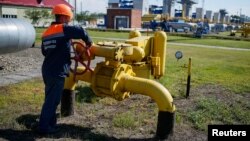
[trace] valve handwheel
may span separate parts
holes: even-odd
[[[70,71],[74,73],[74,78],[76,74],[77,75],[81,75],[88,71],[88,70],[92,71],[92,69],[90,67],[91,58],[90,55],[91,57],[90,51],[90,47],[87,47],[85,43],[83,41],[83,43],[81,42],[73,41],[71,44],[73,51],[73,55],[71,56],[71,60],[75,61],[74,62],[74,66],[70,68]],[[77,71],[78,65],[79,67],[79,63],[80,64],[86,68],[82,71],[78,71],[80,70]]]

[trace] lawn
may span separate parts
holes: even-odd
[[[191,68],[192,84],[194,86],[198,86],[204,84],[214,84],[223,86],[235,93],[240,93],[249,92],[250,88],[250,77],[249,73],[250,67],[250,57],[249,59],[250,51],[236,51],[217,49],[213,49],[203,48],[203,49],[196,47],[185,47],[169,45],[167,55],[166,74],[161,80],[162,83],[166,84],[166,87],[169,87],[174,93],[175,91],[171,85],[176,84],[176,81],[185,80],[187,76],[187,69],[188,59],[191,58],[192,60],[192,70]],[[181,50],[185,56],[181,60],[177,61],[174,56],[176,51]]]
[[[168,34],[168,42],[182,43],[195,44],[208,45],[215,46],[219,46],[237,48],[245,48],[250,49],[250,42],[248,41],[227,40],[213,39],[209,38],[199,39],[187,37],[177,36],[175,36]],[[128,32],[112,32],[96,31],[88,30],[89,35],[92,37],[95,42],[107,40],[107,39],[96,38],[94,37],[110,38],[127,39],[129,34]],[[40,28],[36,29],[37,34],[36,39],[36,44],[39,45],[40,45],[41,41],[41,37],[42,33],[44,30],[43,28]],[[147,35],[145,32],[143,35]],[[153,34],[148,34],[151,35]]]

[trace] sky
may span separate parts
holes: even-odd
[[[240,13],[246,15],[246,16],[250,16],[250,0],[204,0],[204,8],[206,10],[211,10],[214,12],[218,12],[220,8],[221,9],[226,9],[230,16],[231,15],[239,15]],[[86,11],[102,13],[106,13],[106,9],[108,5],[108,0],[76,0],[77,2],[77,11]],[[163,0],[148,0],[150,4],[154,4],[157,5],[162,6]],[[196,8],[201,7],[202,7],[202,2],[203,0],[198,0],[198,4],[193,5],[192,12],[194,12]],[[175,7],[177,9],[181,9],[181,5],[180,4],[176,4]],[[75,0],[66,0],[69,1],[73,5]]]

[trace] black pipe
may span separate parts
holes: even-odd
[[[72,90],[70,90],[64,89],[61,97],[61,116],[65,117],[68,116],[74,115],[74,110],[75,96],[75,92]]]
[[[171,133],[172,135],[173,133],[175,118],[175,113],[172,113],[164,111],[159,111],[158,116],[158,121],[157,125],[156,138],[158,140],[167,139]]]
[[[186,92],[186,98],[190,97],[189,96],[190,91],[191,77],[191,58],[189,58],[188,71],[187,85]]]

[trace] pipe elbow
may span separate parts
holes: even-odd
[[[149,96],[153,99],[154,99],[158,106],[160,112],[161,111],[165,111],[173,113],[175,111],[175,107],[173,103],[173,99],[169,91],[163,86],[159,83],[155,81],[142,78],[134,77],[128,75],[124,75],[123,79],[124,83],[124,89],[131,92]]]
[[[129,62],[139,62],[145,57],[145,53],[143,49],[139,47],[133,47],[133,54],[131,55],[125,55],[124,57],[124,61]]]

